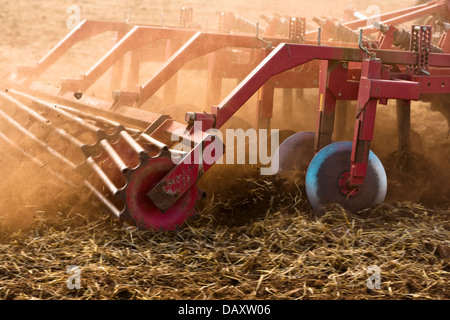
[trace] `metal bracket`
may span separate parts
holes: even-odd
[[[193,8],[191,7],[186,7],[182,6],[180,10],[180,26],[183,28],[190,28],[192,27],[193,19]]]
[[[289,20],[289,38],[293,41],[299,43],[303,43],[303,42],[305,38],[306,26],[306,22],[305,18],[291,17]]]
[[[130,7],[124,10],[124,21],[125,23],[130,24],[132,12],[132,8]]]
[[[322,29],[320,26],[318,29],[318,45],[320,46],[322,45],[321,42]]]
[[[370,52],[366,46],[364,44],[362,40],[363,38],[363,30],[362,27],[359,31],[358,45],[361,50],[365,53],[363,57],[364,59],[375,58],[376,58],[376,54],[372,52]]]
[[[416,74],[422,73],[426,75],[431,75],[428,71],[429,65],[429,56],[431,49],[432,30],[431,26],[425,26],[413,25],[411,28],[410,51],[414,51],[418,53],[418,62],[414,69]]]
[[[267,49],[271,49],[272,47],[272,42],[266,40],[261,36],[259,34],[259,22],[256,22],[256,38],[261,41],[261,42],[265,44],[266,48]]]

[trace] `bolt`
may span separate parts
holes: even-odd
[[[189,124],[195,123],[193,122],[196,120],[196,116],[195,112],[186,112],[185,117],[185,122]]]
[[[342,68],[347,69],[348,67],[348,63],[346,62],[342,64]]]

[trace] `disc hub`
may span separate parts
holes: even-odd
[[[347,171],[342,174],[341,175],[338,181],[339,190],[348,198],[349,197],[355,196],[360,192],[361,188],[361,186],[351,186],[350,183],[350,171]]]

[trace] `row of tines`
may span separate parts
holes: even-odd
[[[87,113],[71,107],[53,104],[15,90],[8,90],[8,92],[0,92],[0,143],[7,148],[9,154],[19,154],[27,158],[36,164],[38,168],[48,171],[56,179],[77,189],[81,186],[88,188],[92,194],[119,219],[125,206],[123,197],[130,173],[138,168],[150,157],[156,157],[167,147],[135,128],[125,127],[121,124],[107,118]]]

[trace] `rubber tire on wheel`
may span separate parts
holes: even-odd
[[[364,182],[360,190],[356,195],[347,197],[339,188],[339,180],[342,174],[350,170],[350,160],[352,149],[352,142],[345,141],[330,144],[317,153],[309,165],[306,176],[305,186],[308,199],[315,213],[320,216],[324,214],[326,206],[334,203],[353,213],[380,204],[384,201],[387,190],[387,179],[385,171],[381,162],[374,153],[370,150],[367,172]]]

